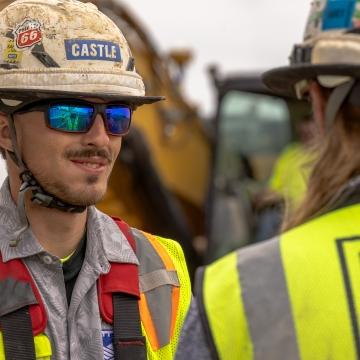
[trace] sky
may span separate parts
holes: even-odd
[[[187,70],[183,87],[188,99],[198,106],[201,114],[205,116],[211,116],[214,110],[213,94],[206,68],[211,64],[216,64],[221,72],[225,74],[250,70],[264,70],[273,67],[287,64],[287,60],[294,43],[301,42],[306,21],[310,7],[310,1],[298,0],[224,0],[220,1],[206,0],[152,0],[116,0],[131,10],[143,24],[158,47],[163,54],[174,48],[188,48],[192,50],[194,57]]]
[[[301,41],[307,15],[310,8],[310,1],[298,0],[224,0],[220,1],[206,0],[115,0],[126,6],[139,19],[162,54],[166,54],[172,49],[190,49],[193,54],[193,59],[186,72],[183,87],[185,95],[199,110],[204,117],[210,117],[214,113],[215,98],[207,72],[208,66],[215,63],[222,74],[226,74],[250,70],[265,70],[275,66],[286,65],[288,57],[294,43]],[[6,175],[2,161],[0,159],[0,184]]]

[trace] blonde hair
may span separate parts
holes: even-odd
[[[318,142],[316,151],[318,155],[313,165],[313,168],[309,178],[307,192],[303,201],[299,208],[286,217],[282,225],[282,231],[288,230],[316,217],[328,210],[333,198],[346,183],[352,178],[360,173],[360,108],[345,104],[339,112],[333,124],[324,137]]]

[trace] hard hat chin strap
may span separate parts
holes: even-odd
[[[328,131],[333,124],[338,113],[342,105],[345,101],[352,91],[356,81],[355,79],[351,79],[351,80],[343,84],[336,87],[332,92],[329,98],[325,110],[325,114],[326,128]]]
[[[54,195],[48,192],[42,187],[29,169],[28,169],[23,160],[19,150],[16,133],[13,114],[8,114],[10,134],[13,150],[14,151],[7,151],[9,155],[20,170],[20,175],[21,185],[19,194],[25,194],[28,190],[32,191],[31,201],[42,206],[59,210],[64,212],[75,213],[81,213],[86,210],[86,206],[83,206],[70,204],[58,198]]]
[[[49,208],[57,209],[64,212],[75,213],[81,213],[86,210],[86,206],[73,205],[65,202],[43,189],[38,182],[30,170],[27,169],[20,174],[20,178],[22,182],[22,184],[20,188],[20,192],[26,192],[29,188],[32,192],[31,201],[36,204]]]

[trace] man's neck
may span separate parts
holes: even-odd
[[[26,204],[26,214],[33,233],[38,241],[46,251],[55,256],[63,258],[71,254],[78,246],[84,234],[86,227],[87,211],[79,214],[69,213],[54,209],[50,209],[31,203],[31,201],[27,199]]]
[[[27,192],[25,200],[26,215],[30,224],[33,233],[38,241],[46,251],[55,256],[63,258],[69,255],[76,249],[84,235],[86,228],[87,210],[82,213],[68,213],[55,209],[51,209],[35,204],[31,200],[31,193]],[[11,196],[16,204],[21,183],[19,178],[18,169],[11,161],[8,166]]]

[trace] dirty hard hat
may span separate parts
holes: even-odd
[[[0,97],[5,105],[13,104],[11,99],[26,101],[50,97],[87,97],[126,102],[135,106],[162,100],[157,96],[146,96],[142,77],[136,72],[135,63],[128,44],[122,33],[116,25],[94,5],[73,0],[16,0],[0,12]]]
[[[310,14],[307,23],[303,43],[294,46],[290,59],[290,65],[270,70],[263,75],[264,83],[271,89],[279,94],[301,97],[308,80],[315,79],[324,87],[335,88],[352,80],[360,78],[360,2],[355,0],[316,0],[312,2]]]

